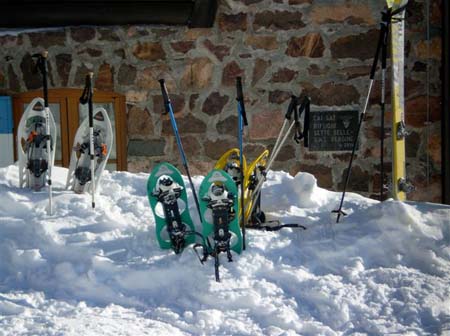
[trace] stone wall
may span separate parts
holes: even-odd
[[[245,152],[249,158],[254,158],[265,148],[271,148],[281,126],[290,95],[309,94],[314,109],[360,109],[367,91],[369,71],[376,45],[382,1],[276,0],[221,0],[214,27],[209,29],[193,29],[171,26],[72,27],[0,36],[0,91],[21,92],[40,87],[40,82],[30,71],[32,60],[30,54],[48,49],[50,57],[50,87],[82,87],[87,70],[95,71],[95,87],[100,90],[113,90],[126,95],[128,119],[128,165],[130,171],[148,171],[155,162],[166,160],[181,165],[169,118],[161,115],[163,107],[157,78],[165,78],[174,105],[180,133],[193,173],[205,173],[225,150],[237,146],[237,117],[235,97],[235,76],[242,75],[250,126],[245,141]],[[407,171],[419,190],[410,196],[416,200],[441,201],[440,95],[441,23],[440,0],[432,0],[429,15],[431,38],[426,40],[426,9],[424,0],[410,0],[407,14],[406,77],[406,121],[411,132],[407,142]],[[289,139],[279,156],[274,169],[282,169],[294,174],[299,171],[311,172],[317,177],[320,186],[340,191],[350,153],[327,153],[309,152]],[[379,120],[380,80],[376,80],[351,179],[351,189],[370,196],[378,192]],[[390,171],[390,139],[386,137],[386,169]],[[392,116],[387,112],[387,125]]]

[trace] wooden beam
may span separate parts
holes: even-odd
[[[33,0],[9,0],[2,3],[2,14],[0,18],[0,26],[5,28],[46,27],[53,27],[77,25],[110,25],[143,24],[188,25],[195,27],[212,27],[217,6],[217,0],[168,0],[164,1],[148,0],[95,0],[89,1],[83,0],[79,1],[71,0]]]

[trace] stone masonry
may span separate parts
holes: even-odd
[[[93,70],[95,74],[95,87],[100,90],[112,90],[126,95],[128,123],[128,170],[149,172],[156,162],[166,161],[182,166],[168,116],[162,115],[163,107],[157,78],[165,78],[174,107],[183,144],[193,173],[206,173],[226,150],[237,146],[237,116],[235,96],[235,76],[243,76],[249,127],[245,140],[245,153],[252,160],[264,149],[273,147],[291,94],[308,94],[312,101],[312,109],[361,109],[368,86],[368,77],[378,35],[378,23],[384,1],[278,0],[221,0],[214,27],[206,29],[189,29],[183,26],[145,26],[71,27],[0,35],[0,90],[2,94],[11,94],[39,88],[41,84],[31,72],[31,54],[47,49],[49,53],[50,88],[83,87],[86,71]],[[441,84],[440,80],[441,48],[441,0],[432,0],[429,17],[431,37],[426,41],[425,0],[411,0],[407,11],[406,76],[406,122],[411,133],[407,140],[407,172],[418,189],[409,198],[437,202],[441,201]],[[294,174],[302,170],[316,175],[319,186],[340,191],[349,158],[349,152],[310,152],[289,139],[274,166]],[[380,96],[379,71],[368,112],[361,134],[361,140],[352,175],[350,189],[370,196],[378,192]],[[386,136],[386,170],[391,168],[390,136]],[[388,104],[386,124],[390,126],[391,112]]]

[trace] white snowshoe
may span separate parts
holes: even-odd
[[[75,135],[66,185],[66,188],[72,190],[77,193],[83,193],[91,190],[90,146],[89,129],[89,117],[86,117],[80,125]],[[112,149],[113,137],[113,133],[111,123],[105,108],[96,108],[93,113],[94,131],[94,144],[95,166],[94,178],[95,180],[95,190],[97,190],[102,173],[105,167]]]
[[[45,186],[47,179],[49,166],[53,166],[55,157],[55,144],[57,137],[57,128],[52,113],[48,109],[48,120],[50,128],[50,134],[46,133],[47,123],[46,113],[43,98],[35,98],[29,105],[22,116],[18,127],[17,138],[17,150],[19,165],[19,184],[20,188],[27,187],[31,188],[37,192]],[[47,148],[47,140],[50,139],[51,145],[51,149]],[[51,162],[48,162],[49,151],[50,149],[50,158]]]

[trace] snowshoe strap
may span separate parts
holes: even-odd
[[[268,226],[263,225],[261,228],[266,231],[276,231],[280,230],[284,228],[299,228],[303,230],[304,230],[308,229],[304,226],[300,224],[294,223],[290,223],[286,224],[281,224],[273,226],[267,225]]]

